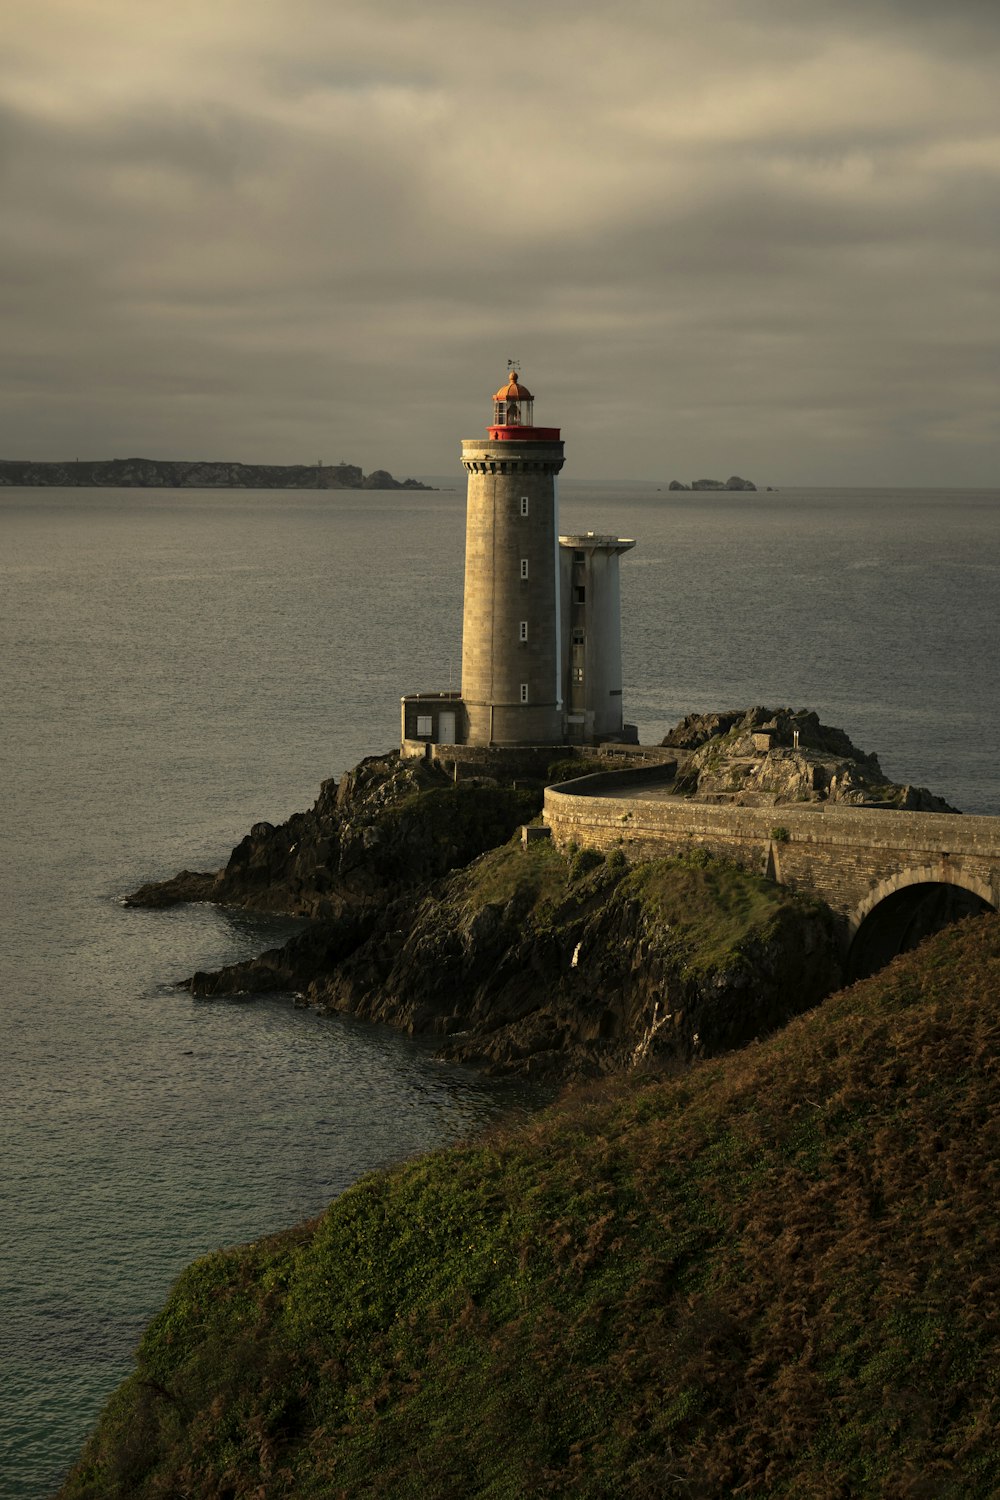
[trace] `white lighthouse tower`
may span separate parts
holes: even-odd
[[[559,428],[535,426],[533,396],[511,365],[506,383],[493,394],[492,422],[485,437],[462,441],[462,462],[467,474],[466,532],[461,691],[408,694],[402,700],[402,753],[434,755],[438,747],[463,745],[501,750],[636,737],[634,727],[623,724],[618,558],[635,544],[633,540],[589,533],[559,538],[557,482],[565,457]]]
[[[462,698],[466,719],[467,744],[523,745],[561,743],[563,723],[557,476],[565,461],[559,428],[534,426],[532,395],[515,370],[493,397],[493,422],[485,439],[465,439],[461,457],[468,476],[462,667]]]

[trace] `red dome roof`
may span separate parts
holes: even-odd
[[[508,383],[494,394],[493,401],[533,401],[533,397],[530,391],[524,386],[518,383],[518,372],[512,370]]]

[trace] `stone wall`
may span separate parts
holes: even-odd
[[[660,782],[669,778],[675,765],[674,752],[657,747],[640,747],[613,743],[593,746],[528,745],[522,746],[487,746],[431,742],[408,735],[401,742],[401,755],[405,758],[422,758],[435,761],[451,775],[458,767],[458,779],[470,776],[493,776],[503,779],[529,778],[544,781],[552,764],[570,758],[579,759],[583,771],[588,760],[619,760],[626,769],[631,782]],[[623,771],[586,774],[573,784],[616,785]]]
[[[823,898],[852,928],[876,891],[929,880],[962,885],[1000,909],[1000,818],[849,808],[757,807],[703,804],[679,798],[644,799],[638,787],[635,796],[602,797],[610,779],[589,778],[546,790],[544,818],[560,848],[570,843],[607,850],[619,846],[632,858],[651,858],[698,848],[732,858],[791,887]]]

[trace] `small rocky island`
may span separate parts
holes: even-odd
[[[689,484],[685,484],[675,479],[669,483],[668,490],[674,491],[756,491],[757,487],[752,481],[734,475],[725,481],[704,478],[693,481]]]
[[[79,487],[265,489],[378,490],[427,490],[433,488],[411,478],[399,482],[384,468],[365,475],[360,467],[345,463],[333,465],[273,465],[218,461],[161,460],[141,458],[47,462],[0,460],[0,486],[34,487],[39,486]]]

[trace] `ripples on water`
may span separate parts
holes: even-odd
[[[312,1215],[361,1172],[463,1135],[525,1093],[434,1062],[429,1049],[388,1031],[296,1010],[283,1000],[196,1004],[171,981],[275,944],[289,926],[201,907],[152,914],[122,909],[122,892],[183,867],[215,868],[254,820],[277,821],[313,802],[321,779],[396,741],[400,693],[459,685],[464,501],[459,485],[436,495],[75,491],[0,492],[5,856],[0,865],[5,1156],[0,1180],[3,1402],[0,1412],[0,1494],[27,1497],[49,1493],[128,1364],[141,1327],[189,1258]],[[927,784],[969,811],[1000,812],[996,753],[1000,691],[993,641],[998,579],[995,494],[819,491],[750,496],[668,496],[649,486],[563,486],[562,525],[637,536],[640,545],[623,560],[626,711],[652,741],[687,711],[762,703],[813,706],[881,759],[894,778]]]

